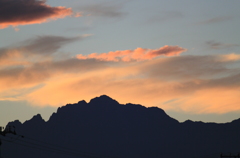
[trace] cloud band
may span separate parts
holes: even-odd
[[[122,61],[126,62],[133,61],[140,61],[153,59],[153,58],[164,55],[165,56],[175,56],[180,54],[185,51],[187,51],[187,49],[182,48],[178,46],[170,46],[166,45],[158,49],[150,49],[138,48],[134,50],[125,50],[112,52],[104,53],[97,54],[99,53],[94,53],[87,55],[83,55],[81,54],[77,55],[77,58],[80,59],[95,59],[105,61]]]

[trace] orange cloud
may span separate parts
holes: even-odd
[[[59,18],[63,18],[67,16],[73,15],[73,12],[71,8],[68,8],[60,6],[56,7],[52,7],[44,3],[47,1],[39,0],[40,1],[34,0],[24,0],[18,1],[0,0],[0,29],[3,29],[8,27],[11,26],[15,27],[20,25],[39,24],[45,22],[49,20],[55,20]],[[76,15],[79,16],[79,14]]]
[[[204,87],[205,83],[197,82],[192,84],[193,87],[190,91],[188,86],[183,82],[165,82],[157,79],[149,78],[130,77],[132,72],[137,72],[130,68],[124,69],[107,69],[83,75],[73,75],[73,74],[47,81],[45,86],[33,92],[26,96],[26,99],[33,104],[40,106],[51,105],[57,107],[69,103],[73,103],[83,99],[87,101],[96,96],[106,94],[118,100],[119,102],[124,104],[130,102],[144,105],[149,107],[152,106],[156,106],[166,110],[182,111],[192,113],[219,113],[226,113],[234,111],[239,111],[240,109],[239,103],[240,87]],[[122,74],[117,76],[116,71]],[[122,71],[126,71],[124,75]],[[169,100],[174,100],[170,102]]]
[[[156,106],[166,110],[183,111],[189,113],[226,113],[240,110],[239,102],[240,78],[239,71],[235,71],[224,68],[225,64],[234,63],[236,62],[234,54],[234,59],[227,62],[223,60],[219,60],[219,58],[229,58],[231,55],[203,56],[177,56],[169,58],[160,58],[153,60],[148,60],[136,64],[120,63],[116,66],[107,68],[89,71],[84,74],[71,74],[45,82],[46,86],[39,89],[26,96],[29,102],[42,106],[48,105],[59,106],[69,103],[73,103],[83,99],[87,101],[96,96],[106,94],[116,99],[121,103],[125,103],[129,102],[142,104],[146,106]],[[155,75],[151,75],[151,71],[155,73]],[[160,71],[155,71],[154,67]],[[205,67],[201,67],[202,63]],[[202,77],[206,78],[208,79],[202,79]]]
[[[205,114],[213,113],[218,114],[222,114],[232,112],[240,111],[240,105],[239,107],[240,97],[239,99],[240,92],[240,88],[238,87],[233,87],[229,88],[225,87],[223,88],[217,87],[213,87],[215,88],[206,88],[198,90],[194,90],[192,94],[184,95],[180,97],[174,101],[164,105],[164,108],[170,110],[179,111],[183,111],[188,113]]]
[[[232,54],[219,55],[219,59],[218,60],[223,62],[236,61],[240,60],[240,54],[230,53]]]
[[[77,37],[67,38],[52,36],[43,36],[23,45],[10,49],[4,48],[0,49],[0,63],[4,66],[0,68],[0,100],[25,100],[36,106],[61,106],[67,103],[73,103],[83,99],[88,101],[92,98],[104,94],[108,95],[116,99],[121,103],[129,102],[142,104],[146,106],[156,106],[167,110],[184,111],[188,113],[225,113],[240,110],[239,102],[240,78],[239,68],[240,62],[239,54],[209,55],[200,56],[192,55],[178,55],[187,49],[176,46],[165,46],[155,50],[139,48],[133,50],[117,51],[99,54],[92,54],[78,58],[72,57],[60,58],[54,61],[54,53],[64,44],[81,39]],[[113,62],[111,61],[143,61],[141,62]],[[172,56],[165,58],[156,58],[161,55],[168,56]],[[6,62],[14,62],[11,64],[6,64]],[[38,58],[43,56],[43,60]],[[49,60],[44,59],[49,56]],[[26,54],[22,53],[23,49]],[[26,60],[18,60],[22,58]]]
[[[153,58],[164,55],[165,56],[175,56],[180,54],[185,51],[187,51],[187,49],[182,48],[178,46],[170,46],[166,45],[158,49],[150,49],[138,48],[134,50],[125,50],[112,52],[97,54],[99,53],[94,53],[87,55],[83,55],[81,54],[77,55],[77,58],[80,59],[96,59],[106,61],[122,61],[126,62],[133,61],[140,61],[153,59]]]

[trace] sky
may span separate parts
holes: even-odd
[[[9,122],[17,119],[23,122],[40,113],[46,121],[53,112],[59,107],[82,100],[88,101],[92,98],[105,94],[115,99],[122,104],[129,103],[141,104],[147,107],[155,106],[164,109],[167,114],[181,122],[190,119],[195,121],[214,122],[222,123],[231,121],[240,117],[240,17],[240,0],[210,0],[206,1],[192,0],[150,0],[146,1],[142,0],[50,0],[0,0],[0,125],[4,126]]]

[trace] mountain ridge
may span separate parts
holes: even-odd
[[[44,121],[44,122],[48,122],[51,118],[53,114],[54,115],[59,112],[63,110],[62,109],[70,108],[79,106],[84,105],[88,106],[92,105],[94,101],[100,102],[99,101],[98,99],[102,100],[102,98],[104,98],[110,101],[107,102],[113,102],[116,106],[116,103],[119,104],[118,102],[110,97],[106,95],[101,95],[101,96],[93,98],[94,99],[91,99],[88,103],[84,100],[79,101],[78,103],[68,104],[65,105],[58,108],[56,112],[53,112],[53,113],[47,121],[42,118],[41,114],[37,114],[32,117],[31,119],[27,120],[24,122],[23,123],[27,122],[31,120],[36,117],[38,117],[38,119],[40,115],[40,118],[40,119]],[[190,121],[191,122],[198,123],[202,122],[200,123],[209,123],[222,124],[226,124],[234,122],[238,122],[239,121],[240,123],[240,118],[236,119],[235,119],[230,122],[222,123],[208,122],[196,121],[188,120],[190,119],[183,121],[185,122],[179,122],[182,123],[186,123]],[[158,110],[160,110],[167,115],[164,110],[158,107],[146,107],[140,104],[127,103],[125,104],[120,104],[121,105],[130,106],[128,105],[137,106],[143,107],[149,109],[154,108]],[[15,120],[15,121],[19,121],[21,123],[19,120]],[[102,103],[104,103],[103,101]],[[10,121],[9,123],[11,123]]]
[[[56,144],[64,144],[68,147],[76,149],[83,152],[89,152],[98,155],[109,155],[115,157],[121,157],[128,158],[137,157],[141,158],[150,157],[174,157],[185,158],[187,154],[192,155],[199,153],[206,155],[210,153],[230,152],[238,152],[238,145],[240,142],[239,132],[240,134],[240,118],[229,123],[222,124],[212,123],[196,122],[189,120],[181,123],[167,115],[162,109],[155,107],[145,107],[139,104],[120,104],[115,100],[103,94],[102,96],[91,99],[88,103],[83,100],[73,104],[68,104],[57,109],[56,113],[52,114],[48,121],[44,121],[40,114],[33,116],[33,118],[22,123],[18,121],[10,122],[7,126],[15,126],[18,134],[33,138],[47,141]],[[16,153],[30,157],[40,158],[40,155],[36,155],[37,151],[33,149],[26,152],[23,151],[27,148],[14,146],[19,151],[6,156],[10,158],[16,157]],[[9,152],[13,144],[5,142],[4,150]],[[44,155],[44,157],[57,157],[48,152],[50,156]],[[58,158],[63,156],[57,155]],[[219,158],[219,155],[214,156]]]

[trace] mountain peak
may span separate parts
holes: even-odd
[[[35,120],[43,120],[42,116],[39,114],[35,115],[34,115],[32,119]]]
[[[89,104],[96,105],[100,104],[107,105],[115,105],[119,104],[117,101],[106,95],[101,95],[100,97],[96,97],[90,100]]]
[[[31,122],[33,122],[35,124],[40,123],[44,123],[45,121],[40,114],[36,114],[38,115],[34,115],[31,119],[24,122],[24,124],[28,123],[27,124]]]

